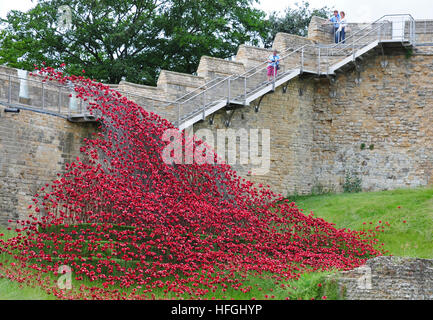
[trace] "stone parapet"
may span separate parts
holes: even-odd
[[[297,49],[303,46],[311,45],[315,45],[317,43],[314,40],[299,36],[285,33],[277,33],[276,37],[275,37],[272,49],[279,51],[281,55],[284,52],[290,53],[289,52]]]
[[[245,65],[245,70],[248,70],[252,68],[265,63],[270,55],[272,54],[273,50],[243,45],[241,45],[238,50],[236,57],[236,61],[241,63]]]
[[[205,79],[204,77],[181,73],[164,70],[163,69],[160,73],[157,84],[158,88],[163,90],[178,97],[197,89],[205,84]]]
[[[353,68],[330,79],[305,75],[298,79],[291,80],[284,92],[282,87],[233,113],[230,127],[234,129],[271,129],[271,171],[263,176],[249,176],[250,166],[234,166],[242,175],[252,181],[270,186],[275,191],[283,195],[309,193],[315,190],[341,192],[347,175],[356,175],[362,180],[361,186],[364,191],[372,191],[425,186],[433,183],[433,132],[431,126],[433,115],[433,85],[430,80],[433,75],[433,55],[423,46],[421,53],[415,52],[411,57],[393,52],[387,56],[374,55],[360,61],[357,68]],[[224,109],[215,114],[213,125],[209,125],[207,121],[194,125],[194,129],[207,128],[214,130],[225,128],[225,122],[229,117]],[[259,104],[259,113],[253,110]]]
[[[245,65],[241,62],[230,61],[218,58],[209,57],[207,56],[203,56],[200,61],[200,63],[197,70],[197,74],[202,77],[206,79],[206,83],[207,82],[217,77],[222,77],[224,78],[232,75],[241,74],[245,72]]]

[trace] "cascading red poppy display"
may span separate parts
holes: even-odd
[[[258,186],[238,176],[227,164],[166,164],[160,156],[168,143],[160,139],[165,131],[174,128],[172,124],[124,97],[119,93],[105,85],[80,76],[66,76],[50,67],[42,67],[36,73],[45,77],[44,81],[74,84],[77,97],[87,103],[90,111],[100,118],[100,130],[90,139],[84,139],[81,157],[70,163],[52,184],[43,187],[30,207],[34,212],[27,221],[17,221],[18,236],[0,243],[2,252],[10,254],[31,272],[56,273],[61,265],[70,266],[76,279],[88,279],[96,284],[87,292],[99,292],[95,285],[108,289],[135,286],[134,297],[152,293],[156,288],[181,295],[186,293],[195,298],[229,286],[246,293],[252,288],[243,284],[246,274],[261,274],[274,275],[280,279],[295,279],[304,272],[339,269],[346,270],[360,266],[369,258],[382,254],[375,232],[358,232],[338,229],[332,224],[311,215],[306,215],[292,203],[263,186]],[[182,151],[199,148],[205,152],[213,152],[200,141],[191,140],[183,135]],[[99,298],[116,296],[97,294]]]

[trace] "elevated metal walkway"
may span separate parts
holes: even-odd
[[[136,93],[117,91],[150,111],[155,112],[168,119],[181,130],[189,127],[224,108],[228,109],[241,108],[260,98],[301,75],[309,75],[317,77],[330,77],[339,72],[345,72],[365,57],[389,50],[407,50],[416,45],[415,20],[408,14],[403,15],[387,15],[355,32],[342,43],[330,45],[318,44],[308,44],[295,49],[288,49],[279,53],[281,58],[279,71],[268,82],[267,71],[268,63],[264,62],[248,70],[242,74],[223,77],[217,77],[174,101],[164,101],[157,98],[143,97]],[[0,88],[0,103],[11,108],[29,110],[62,117],[74,122],[96,122],[98,118],[87,110],[90,99],[86,102],[76,97],[75,88],[70,84],[61,85],[43,81],[43,77],[23,77],[0,73],[0,80],[3,84]],[[156,105],[148,106],[150,100]]]
[[[353,67],[356,61],[379,49],[390,48],[399,48],[406,49],[415,45],[415,20],[409,15],[387,15],[368,25],[347,38],[345,42],[329,46],[317,45],[307,45],[280,54],[281,59],[280,69],[270,82],[266,79],[268,62],[266,62],[251,69],[241,75],[229,76],[211,87],[184,101],[175,101],[172,106],[178,110],[178,118],[175,125],[181,130],[189,127],[221,109],[230,106],[247,106],[253,101],[274,90],[278,87],[303,74],[309,74],[320,77],[333,76],[339,71],[343,71],[348,67]]]

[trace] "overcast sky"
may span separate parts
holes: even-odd
[[[402,13],[406,14],[408,13],[413,15],[415,19],[433,19],[433,0],[363,0],[359,1],[349,0],[309,0],[311,7],[320,8],[325,6],[332,7],[339,10],[345,11],[348,20],[355,22],[367,22],[376,20],[384,15],[389,14]],[[260,8],[268,12],[274,10],[278,11],[281,9],[283,10],[289,6],[293,7],[296,2],[301,3],[302,0],[297,1],[281,0],[261,0]]]
[[[348,19],[353,22],[364,22],[373,21],[386,14],[395,13],[410,13],[417,19],[433,19],[433,0],[364,0],[360,1],[348,0],[309,0],[312,7],[319,8],[325,6],[334,7],[337,9],[345,11]],[[7,12],[13,9],[25,11],[32,7],[37,1],[25,0],[0,0],[0,17],[6,17]],[[296,2],[302,3],[302,0],[260,0],[261,4],[257,6],[267,12],[276,11],[281,11],[289,6],[293,7]]]

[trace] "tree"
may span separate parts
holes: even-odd
[[[239,45],[246,42],[257,44],[265,33],[264,12],[252,8],[252,4],[258,0],[58,0],[38,0],[36,6],[27,12],[11,11],[3,22],[6,27],[2,32],[0,43],[0,63],[29,70],[35,64],[40,64],[44,61],[50,65],[55,66],[66,63],[66,72],[78,74],[84,68],[88,76],[98,80],[110,83],[118,83],[124,76],[128,81],[154,85],[161,69],[190,73],[196,71],[201,55],[208,55],[224,58],[234,55]],[[70,9],[71,28],[60,28],[64,17],[61,7]]]
[[[258,1],[244,0],[239,1],[227,0],[201,0],[197,1],[185,0],[175,0],[171,8],[163,13],[161,21],[165,36],[163,40],[164,44],[159,47],[164,57],[162,68],[190,73],[195,72],[201,56],[206,55],[222,58],[228,58],[236,54],[239,45],[246,43],[253,45],[259,45],[262,39],[267,33],[266,28],[265,13],[250,7],[252,3]]]
[[[268,35],[263,39],[265,47],[271,47],[276,34],[282,32],[306,37],[308,33],[308,27],[313,16],[318,16],[323,18],[327,18],[333,10],[326,6],[319,9],[311,9],[309,2],[303,1],[302,4],[295,3],[295,8],[293,9],[289,7],[284,10],[283,15],[275,11],[270,14],[267,21],[268,27]]]

